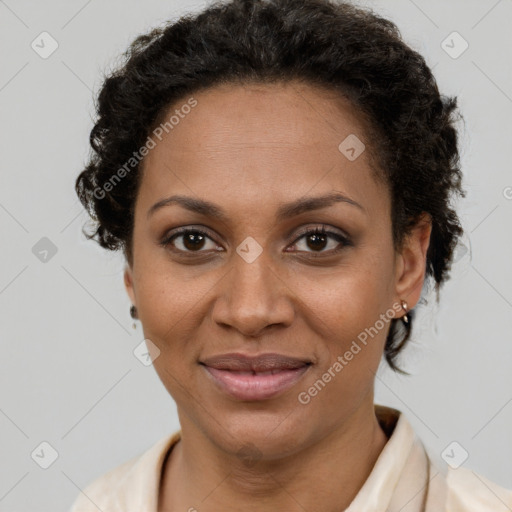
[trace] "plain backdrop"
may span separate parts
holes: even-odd
[[[74,193],[74,181],[89,153],[88,138],[94,121],[93,99],[101,83],[101,71],[114,67],[133,37],[183,13],[204,8],[205,2],[100,0],[0,1],[0,106],[1,110],[0,199],[1,257],[0,276],[0,512],[65,512],[87,482],[148,449],[158,440],[179,428],[175,405],[151,366],[145,366],[132,354],[143,338],[140,326],[134,331],[122,279],[123,261],[120,254],[104,251],[80,233],[87,217]],[[412,339],[400,361],[411,377],[398,376],[382,364],[376,380],[376,402],[401,409],[429,450],[438,455],[454,440],[469,454],[463,465],[508,488],[512,488],[512,282],[511,261],[512,179],[511,166],[512,62],[510,58],[512,2],[505,0],[404,0],[390,1],[376,0],[359,2],[396,22],[407,43],[424,55],[435,74],[442,94],[457,95],[466,124],[459,123],[462,161],[467,197],[457,204],[466,234],[457,251],[451,280],[442,290],[438,307],[433,293],[417,318]],[[49,57],[40,56],[53,45],[59,45]]]

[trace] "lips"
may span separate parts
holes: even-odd
[[[200,361],[210,378],[212,378],[218,389],[234,398],[247,401],[268,399],[284,392],[292,387],[308,369],[312,363],[310,360],[273,353],[262,354],[257,356],[251,356],[239,353],[229,353],[208,358]]]
[[[268,353],[255,356],[251,356],[239,353],[230,353],[216,356],[203,360],[202,364],[215,369],[245,372],[269,372],[284,370],[296,369],[312,362],[307,359],[302,359],[283,355],[275,353]]]

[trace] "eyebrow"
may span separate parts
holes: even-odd
[[[278,209],[275,217],[279,221],[296,216],[309,211],[319,210],[340,202],[352,205],[364,212],[366,211],[363,206],[347,196],[339,192],[336,192],[328,194],[314,197],[301,198],[289,203],[281,204]],[[160,200],[149,209],[147,213],[148,218],[158,210],[168,205],[177,204],[190,211],[214,218],[224,222],[228,222],[228,217],[223,210],[216,205],[208,201],[196,198],[180,195],[173,195],[173,196]]]

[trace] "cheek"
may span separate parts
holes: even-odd
[[[386,313],[390,308],[388,295],[382,281],[357,268],[345,269],[323,279],[303,286],[300,303],[304,309],[299,315],[307,321],[310,332],[314,332],[315,350],[319,360],[316,374],[310,378],[309,382],[321,379],[323,374],[330,371],[323,379],[330,381],[328,385],[331,389],[338,388],[343,395],[350,389],[354,394],[360,388],[371,382],[380,362],[392,315]]]
[[[329,300],[317,305],[321,312],[321,321],[316,325],[315,337],[317,346],[316,351],[319,357],[318,365],[301,388],[303,399],[300,403],[308,402],[307,407],[311,407],[310,411],[318,411],[319,416],[327,408],[333,411],[329,421],[333,425],[342,420],[342,415],[354,410],[373,388],[374,379],[380,363],[390,322],[392,317],[382,319],[381,314],[386,313],[386,308],[381,309],[378,302],[371,290],[367,293],[359,293],[350,298],[342,293],[328,295]]]
[[[296,274],[290,286],[300,299],[300,304],[304,306],[303,316],[313,320],[317,323],[326,339],[338,338],[345,339],[350,336],[357,336],[359,332],[375,323],[381,313],[384,313],[389,306],[389,287],[386,279],[382,278],[384,271],[371,266],[359,265],[344,266],[325,274],[313,276]]]
[[[182,329],[186,328],[187,323],[197,312],[204,300],[205,295],[212,285],[209,279],[190,279],[176,266],[172,267],[168,265],[164,268],[153,266],[150,261],[146,265],[142,262],[144,269],[137,275],[137,299],[139,314],[142,324],[160,338],[166,340]]]

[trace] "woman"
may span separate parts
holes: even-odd
[[[140,319],[154,368],[177,405],[181,429],[142,454],[91,482],[78,497],[71,511],[274,511],[510,511],[512,493],[468,470],[439,463],[427,452],[400,411],[373,403],[374,376],[382,356],[398,372],[397,357],[410,336],[415,308],[429,279],[438,287],[447,280],[455,246],[463,232],[450,200],[455,193],[464,196],[454,120],[457,99],[441,96],[426,61],[403,42],[395,25],[366,10],[326,0],[231,0],[141,36],[130,46],[124,66],[107,78],[99,95],[98,118],[90,136],[94,154],[75,184],[78,196],[98,225],[89,236],[108,249],[122,249],[127,261],[124,278],[133,317]]]

